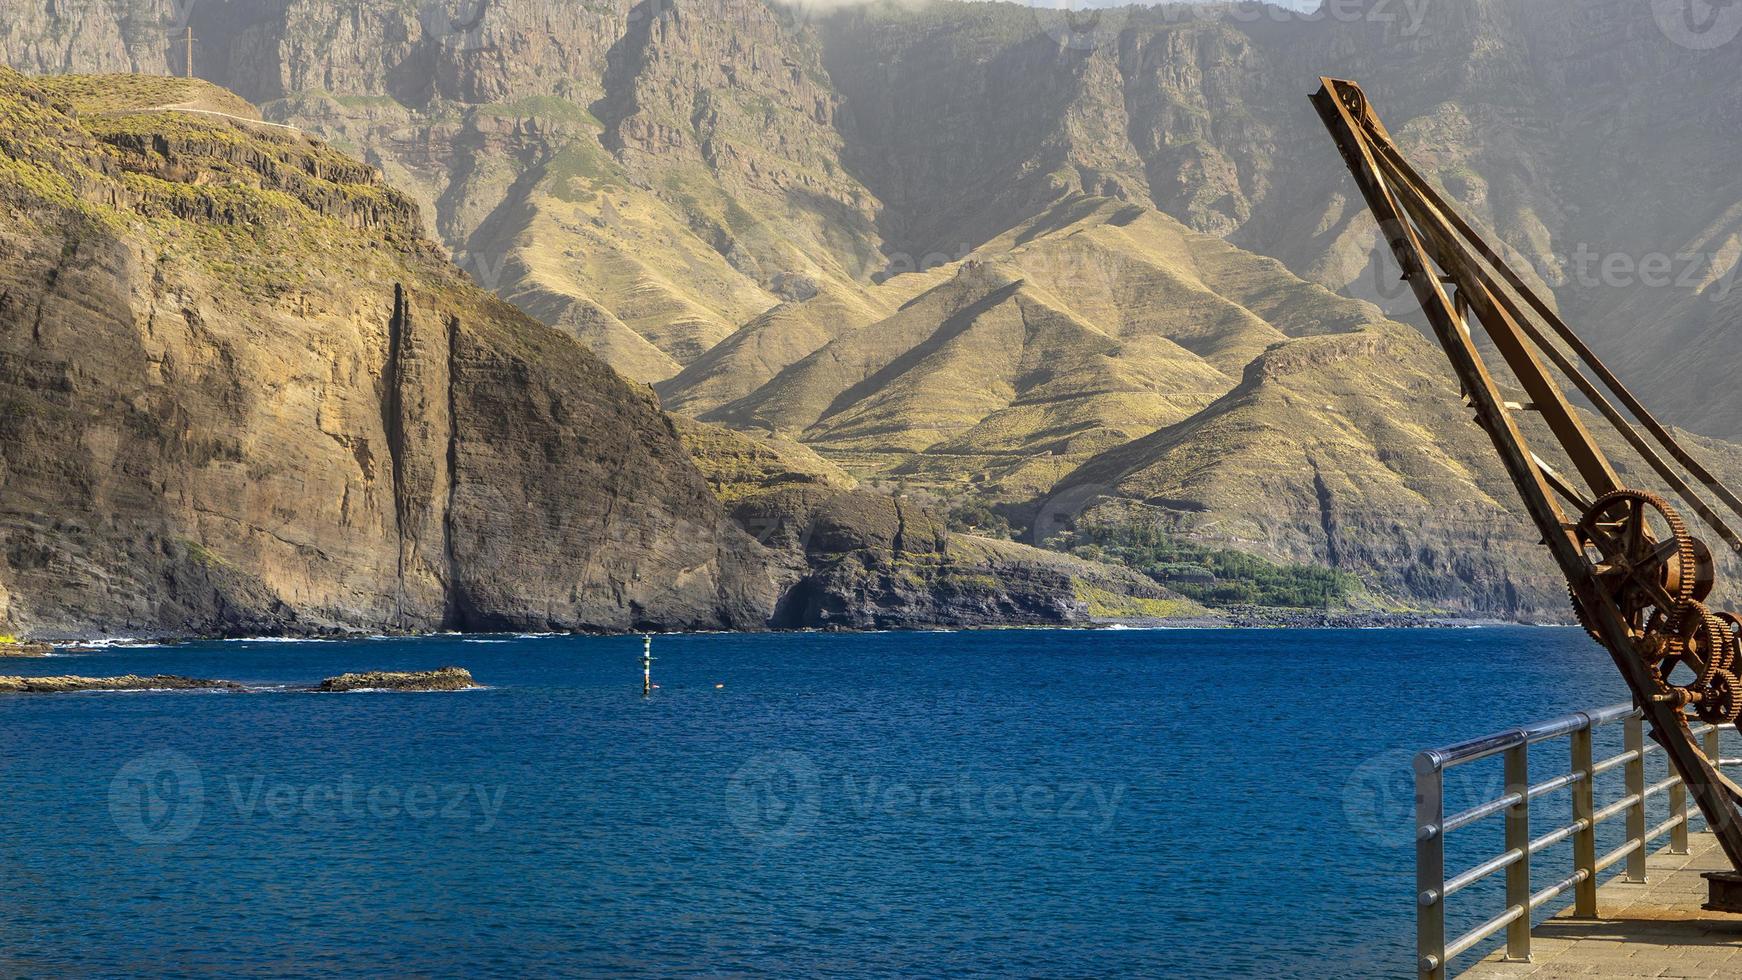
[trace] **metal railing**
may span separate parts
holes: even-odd
[[[1647,786],[1645,759],[1661,747],[1645,741],[1641,711],[1629,702],[1593,711],[1573,713],[1542,723],[1419,753],[1415,758],[1418,974],[1422,980],[1444,980],[1449,961],[1505,928],[1508,960],[1530,959],[1532,911],[1572,889],[1575,916],[1596,917],[1598,875],[1624,860],[1627,881],[1644,882],[1648,843],[1668,833],[1672,853],[1687,852],[1689,811],[1685,786],[1676,774]],[[1504,754],[1504,792],[1499,796],[1448,816],[1444,813],[1446,769]],[[1452,895],[1504,869],[1506,909],[1468,931],[1447,941],[1446,902]],[[1504,817],[1504,851],[1448,879],[1445,873],[1445,840],[1449,833],[1495,815]],[[1570,789],[1572,822],[1537,837],[1531,837],[1530,802],[1560,789]],[[1570,771],[1535,783],[1530,780],[1530,746],[1563,736],[1570,739]],[[1570,838],[1573,857],[1571,874],[1533,892],[1530,857]],[[1617,723],[1624,725],[1624,751],[1602,760],[1593,760],[1592,730]],[[1599,808],[1595,802],[1594,778],[1616,767],[1624,767],[1625,793]],[[1597,852],[1596,826],[1623,814],[1626,820],[1626,842],[1599,857]],[[1719,758],[1719,729],[1702,723],[1691,728],[1694,736],[1703,736],[1706,755],[1717,765],[1739,761]],[[1670,818],[1648,829],[1646,803],[1651,797],[1667,791]]]

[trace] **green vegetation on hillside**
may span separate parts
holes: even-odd
[[[1173,591],[1212,606],[1250,605],[1276,607],[1322,609],[1345,606],[1363,590],[1359,578],[1349,573],[1305,565],[1276,563],[1246,552],[1209,547],[1169,536],[1152,526],[1130,525],[1086,524],[1048,543],[1085,559],[1120,563],[1143,572]]]
[[[31,84],[58,99],[64,99],[80,114],[96,114],[135,111],[171,106],[181,106],[257,119],[259,114],[252,105],[238,96],[203,80],[149,75],[75,75],[32,77]]]
[[[971,499],[955,505],[948,511],[947,522],[950,530],[981,535],[998,539],[1012,539],[1012,529],[1008,519],[984,499]]]

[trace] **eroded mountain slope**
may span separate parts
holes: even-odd
[[[161,103],[164,80],[117,78],[93,89],[80,81],[31,83],[8,71],[0,75],[0,223],[0,381],[6,424],[0,427],[0,571],[8,630],[42,635],[462,628],[605,628],[761,625],[775,597],[757,546],[728,522],[655,402],[580,347],[471,285],[422,237],[414,204],[383,185],[375,171],[293,131],[208,115],[123,108]]]

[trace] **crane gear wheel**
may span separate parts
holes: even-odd
[[[1696,707],[1696,715],[1703,721],[1714,724],[1734,724],[1742,714],[1742,683],[1735,674],[1728,670],[1719,670],[1715,676],[1712,683],[1701,692],[1701,698]]]
[[[1646,491],[1622,489],[1601,496],[1593,503],[1575,527],[1578,541],[1593,566],[1598,583],[1632,627],[1639,628],[1646,610],[1656,607],[1672,617],[1685,604],[1694,600],[1699,577],[1698,548],[1680,515],[1662,498]]]
[[[1601,641],[1600,632],[1586,610],[1575,589],[1570,585],[1567,590],[1570,603],[1577,622],[1592,638]]]
[[[1720,667],[1735,674],[1739,652],[1742,653],[1742,618],[1730,611],[1721,611],[1714,614],[1724,625],[1731,635],[1731,642],[1728,648],[1729,657]]]
[[[1697,692],[1707,688],[1726,662],[1734,660],[1735,634],[1702,604],[1691,601],[1668,634],[1674,638],[1667,648],[1667,655],[1655,665],[1656,672],[1666,686]],[[1677,683],[1671,674],[1684,665],[1694,676],[1685,683]]]

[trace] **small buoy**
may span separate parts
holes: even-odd
[[[716,683],[715,687],[718,691],[718,689],[723,689],[725,685],[722,683]]]

